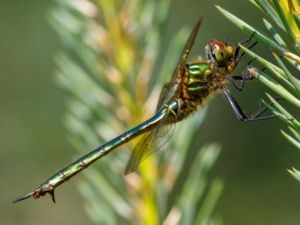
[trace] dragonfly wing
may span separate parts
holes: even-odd
[[[164,105],[162,104],[166,103],[166,99],[169,92],[170,92],[169,89],[170,83],[168,83],[164,84],[164,85],[160,93],[160,94],[156,110],[156,112],[160,110],[159,109]]]
[[[202,16],[195,25],[187,41],[179,59],[177,66],[174,72],[171,80],[169,83],[165,84],[161,91],[159,101],[157,107],[158,111],[163,105],[165,103],[176,97],[176,92],[180,91],[180,87],[179,82],[181,81],[182,75],[185,71],[185,67],[186,61],[193,45],[198,32],[203,20]],[[134,149],[128,163],[126,168],[125,173],[126,174],[136,171],[141,161],[143,160],[157,149],[154,145],[155,142],[164,137],[162,130],[161,126],[157,126],[159,127],[145,134]],[[166,143],[166,141],[162,141],[162,145]]]
[[[150,149],[154,147],[154,136],[156,136],[152,133],[155,131],[150,131],[142,136],[138,143],[133,150],[133,151],[127,164],[125,171],[125,175],[127,175],[131,173],[136,171],[146,152],[152,150]]]
[[[143,136],[135,147],[131,155],[126,167],[125,171],[125,175],[129,174],[136,171],[138,168],[140,163],[150,155],[159,149],[169,141],[173,134],[175,129],[175,124],[169,124],[171,125],[162,126],[150,131]]]
[[[180,73],[184,67],[186,63],[186,61],[191,50],[194,44],[196,36],[197,36],[198,32],[203,20],[203,18],[202,16],[194,26],[192,31],[187,41],[179,59],[178,64],[173,76],[172,80],[175,79],[176,81],[178,73]]]
[[[170,96],[175,96],[176,91],[180,90],[178,83],[178,81],[180,81],[182,77],[182,72],[184,74],[186,61],[193,46],[200,27],[202,23],[203,19],[203,17],[201,17],[196,24],[195,24],[191,33],[180,56],[177,66],[169,83],[165,84],[160,94],[159,102],[157,108],[158,109],[160,109],[164,103],[168,102],[171,98]]]

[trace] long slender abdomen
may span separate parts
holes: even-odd
[[[55,201],[54,194],[54,189],[87,167],[100,158],[109,153],[115,149],[119,146],[126,143],[136,137],[154,128],[160,124],[158,123],[164,122],[169,116],[170,107],[166,105],[160,110],[152,117],[146,121],[122,134],[85,155],[68,165],[63,168],[50,177],[37,188],[33,191],[25,195],[19,197],[12,202],[17,202],[29,198],[29,197],[38,198],[48,193],[52,196],[53,201]]]
[[[167,107],[164,107],[155,115],[146,121],[122,134],[108,142],[85,155],[59,171],[47,180],[53,185],[51,186],[57,186],[74,175],[90,165],[97,160],[115,149],[119,146],[126,143],[136,137],[154,128],[159,122],[163,120],[165,116],[168,109]],[[52,183],[51,180],[56,181]],[[58,176],[60,179],[55,178]]]

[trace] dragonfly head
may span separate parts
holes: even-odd
[[[233,64],[235,64],[235,48],[232,46],[224,42],[216,40],[212,40],[214,41],[209,42],[205,49],[206,49],[206,54],[208,58],[215,66],[224,68],[229,69],[229,67],[233,67]]]

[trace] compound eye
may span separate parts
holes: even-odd
[[[226,47],[224,43],[219,41],[213,41],[211,44],[212,50],[212,54],[215,60],[218,64],[224,61],[225,59],[226,61],[227,56]]]
[[[217,63],[219,63],[225,60],[226,59],[226,55],[224,51],[225,50],[215,49],[213,51],[213,55]]]
[[[212,57],[212,61],[219,66],[226,66],[232,62],[232,58],[234,54],[234,50],[233,47],[232,47],[226,43],[220,41],[214,40],[209,43],[210,55]]]

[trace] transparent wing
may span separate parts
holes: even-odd
[[[203,20],[202,16],[194,26],[192,31],[187,41],[179,59],[177,66],[174,72],[170,82],[165,84],[161,92],[159,100],[157,107],[157,111],[161,108],[163,104],[171,100],[173,98],[172,97],[176,96],[176,92],[180,90],[179,85],[179,83],[182,77],[182,73],[186,72],[184,66],[185,68],[186,61],[191,50],[194,44],[196,36],[197,36],[198,32]]]
[[[160,94],[156,110],[156,112],[160,110],[159,109],[163,106],[162,105],[167,102],[166,99],[168,99],[167,95],[169,95],[167,94],[171,92],[169,90],[170,86],[169,88],[169,83],[168,83],[164,84],[164,85],[160,93]]]
[[[169,140],[173,133],[176,124],[166,126],[162,126],[163,124],[157,128],[148,132],[143,136],[134,149],[125,170],[125,174],[128,174],[132,172],[136,171],[141,161],[142,161],[146,158],[156,150],[163,146]],[[177,92],[180,91],[180,83],[182,76],[185,71],[185,67],[186,61],[193,45],[198,32],[203,20],[202,16],[195,25],[187,41],[179,59],[177,66],[174,72],[170,82],[164,85],[160,94],[159,101],[157,107],[157,111],[167,102],[169,102],[173,98],[177,96]]]
[[[140,163],[150,155],[156,151],[160,149],[169,141],[173,134],[175,129],[175,124],[171,124],[169,125],[161,126],[155,129],[144,134],[135,147],[131,155],[126,167],[125,171],[125,175],[134,172],[138,169]]]

